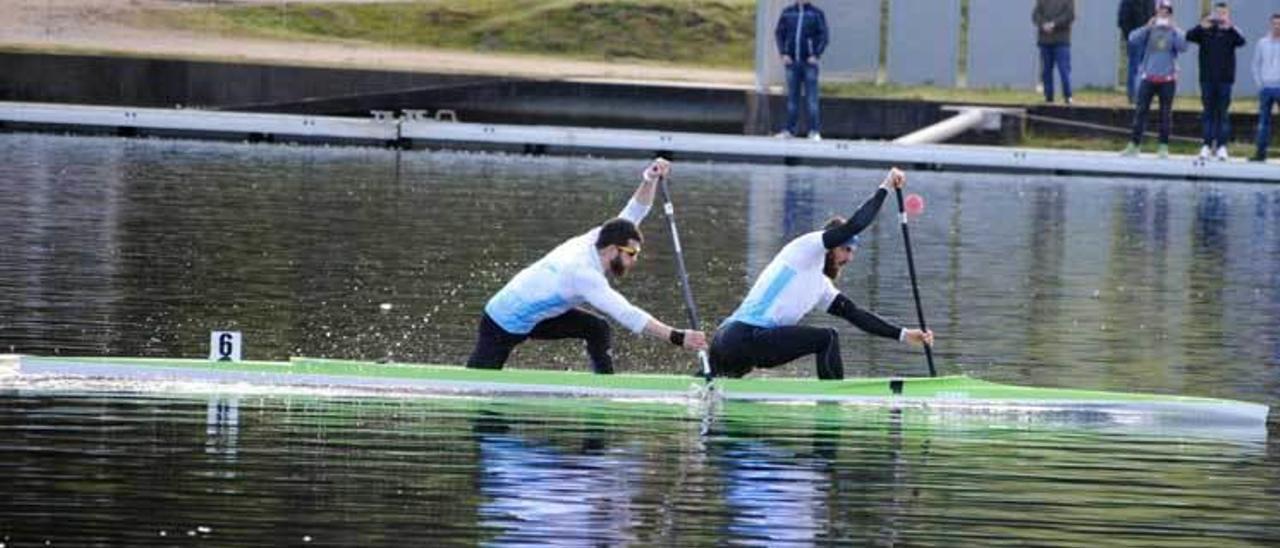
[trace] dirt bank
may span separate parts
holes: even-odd
[[[543,78],[574,78],[688,82],[715,85],[750,85],[754,79],[750,71],[706,69],[658,64],[616,63],[577,61],[546,57],[376,46],[355,42],[340,43],[273,40],[223,36],[215,31],[205,32],[151,27],[137,23],[137,15],[144,10],[205,8],[212,4],[277,4],[281,0],[204,0],[188,1],[166,0],[5,0],[7,15],[0,19],[0,48],[58,52],[70,52],[172,57],[319,66],[335,66],[390,70],[501,75]],[[369,2],[375,0],[335,0],[349,2]],[[308,1],[290,0],[290,5]]]

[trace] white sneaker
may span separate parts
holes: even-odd
[[[1213,154],[1211,147],[1208,145],[1203,145],[1199,153],[1199,159],[1203,161],[1210,159]]]
[[[1229,160],[1229,154],[1228,150],[1226,146],[1219,146],[1216,152],[1216,159],[1219,161],[1225,161]]]
[[[775,134],[774,137],[784,139],[793,137],[792,136],[792,134],[788,131],[786,129]]]
[[[821,141],[822,139],[821,135],[817,132],[810,132],[807,136],[808,139],[812,141]]]

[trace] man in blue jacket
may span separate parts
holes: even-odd
[[[808,137],[813,140],[820,140],[821,125],[819,107],[818,77],[819,73],[819,60],[828,43],[828,27],[823,12],[808,0],[797,0],[794,4],[784,9],[779,18],[775,31],[776,44],[784,66],[788,91],[786,127],[777,136],[789,137],[797,134],[801,92],[805,95],[808,120]]]

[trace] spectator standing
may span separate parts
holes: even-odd
[[[1214,156],[1222,162],[1228,159],[1227,142],[1229,138],[1229,110],[1236,70],[1236,49],[1245,46],[1246,40],[1232,23],[1229,6],[1224,2],[1218,2],[1212,12],[1204,17],[1199,25],[1187,32],[1186,41],[1198,44],[1198,57],[1202,107],[1203,144],[1199,156],[1202,161]]]
[[[1075,18],[1075,0],[1037,0],[1032,15],[1032,20],[1037,29],[1038,35],[1037,42],[1041,57],[1041,76],[1045,100],[1052,104],[1054,96],[1053,70],[1056,65],[1062,84],[1064,101],[1068,104],[1072,104],[1072,90],[1070,81],[1071,67],[1070,45],[1071,37],[1071,28]]]
[[[821,140],[821,126],[818,89],[819,61],[828,43],[828,28],[824,13],[808,0],[797,0],[783,10],[775,28],[775,38],[778,52],[782,59],[788,90],[786,127],[779,133],[778,137],[789,137],[797,134],[801,95],[805,95],[808,120],[808,139]]]
[[[1138,71],[1142,58],[1143,50],[1129,42],[1128,37],[1136,29],[1143,26],[1154,16],[1155,5],[1159,0],[1121,0],[1118,12],[1118,26],[1121,32],[1121,39],[1126,48],[1128,64],[1127,69],[1126,87],[1128,99],[1131,105],[1136,102],[1136,94],[1138,82]]]
[[[1259,40],[1252,63],[1252,75],[1259,88],[1259,115],[1256,151],[1252,161],[1266,161],[1270,139],[1272,107],[1280,101],[1280,12],[1270,16],[1270,33]]]
[[[1158,157],[1167,159],[1173,101],[1175,96],[1178,67],[1177,60],[1178,54],[1187,48],[1184,31],[1177,27],[1173,17],[1173,8],[1170,2],[1162,0],[1157,8],[1155,16],[1144,26],[1134,30],[1129,37],[1130,43],[1143,48],[1143,59],[1139,69],[1140,79],[1130,142],[1122,152],[1123,156],[1136,156],[1139,151],[1151,103],[1155,95],[1160,97]]]

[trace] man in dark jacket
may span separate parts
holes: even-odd
[[[1137,75],[1144,51],[1142,47],[1130,45],[1128,37],[1134,30],[1143,26],[1154,16],[1155,1],[1151,0],[1121,0],[1118,12],[1118,26],[1121,32],[1121,39],[1126,45],[1128,64],[1126,84],[1127,88],[1127,95],[1131,104],[1135,102],[1138,82]]]
[[[1075,16],[1074,0],[1037,0],[1032,15],[1032,20],[1038,32],[1037,42],[1041,55],[1042,81],[1045,100],[1051,103],[1054,97],[1053,69],[1057,67],[1062,83],[1064,100],[1068,104],[1072,104],[1072,92],[1070,80],[1071,66],[1070,47],[1071,29]]]
[[[1227,142],[1229,138],[1229,110],[1236,69],[1236,50],[1245,45],[1246,40],[1232,23],[1229,6],[1224,2],[1218,2],[1212,12],[1201,21],[1200,25],[1186,32],[1186,41],[1199,44],[1199,71],[1202,105],[1203,145],[1199,154],[1201,161],[1214,157],[1222,161],[1228,160]]]
[[[789,137],[797,134],[801,94],[805,95],[808,119],[808,137],[813,140],[820,140],[821,124],[820,120],[818,83],[819,61],[828,43],[828,29],[824,13],[807,0],[797,0],[794,4],[783,9],[775,29],[775,39],[785,70],[788,93],[786,126],[778,135],[782,137]]]

